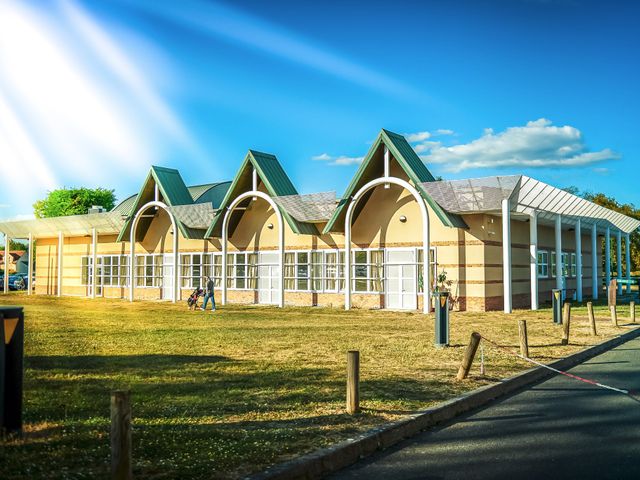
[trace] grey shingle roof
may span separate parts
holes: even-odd
[[[320,223],[328,221],[337,206],[336,193],[332,192],[327,192],[299,195],[290,195],[274,197],[273,200],[292,217],[300,222],[316,223]]]

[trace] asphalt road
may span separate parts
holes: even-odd
[[[599,388],[559,375],[459,419],[454,423],[429,431],[373,456],[331,477],[335,479],[510,479],[514,480],[537,479],[640,479],[640,395],[632,397]],[[570,372],[619,388],[640,391],[640,337],[573,368]]]

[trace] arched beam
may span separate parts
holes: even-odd
[[[221,301],[222,305],[226,305],[227,301],[227,254],[228,232],[229,221],[232,213],[238,206],[241,202],[249,198],[257,197],[266,201],[274,210],[278,221],[279,235],[278,241],[279,251],[279,299],[278,303],[279,307],[284,307],[284,224],[282,215],[278,206],[269,195],[261,191],[253,190],[244,193],[235,198],[228,207],[223,218],[222,233],[222,294]]]
[[[157,207],[166,211],[171,221],[174,233],[173,244],[174,257],[173,286],[173,297],[172,302],[176,303],[178,299],[179,286],[179,258],[178,245],[179,233],[177,221],[167,205],[159,201],[151,201],[142,206],[135,215],[131,224],[130,239],[130,253],[129,278],[130,286],[129,299],[132,303],[134,299],[134,288],[135,256],[136,232],[139,221],[145,211],[152,207]]]
[[[350,201],[346,214],[345,221],[345,310],[351,309],[351,228],[353,212],[355,207],[360,199],[370,190],[380,185],[391,184],[397,185],[408,191],[414,198],[417,202],[421,211],[423,231],[423,262],[422,266],[423,280],[423,312],[426,314],[430,312],[429,257],[430,244],[429,235],[429,215],[424,200],[418,191],[410,184],[406,181],[395,177],[389,177],[385,176],[370,181],[357,191]]]

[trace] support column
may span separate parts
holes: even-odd
[[[353,199],[348,208],[347,216],[350,220],[345,223],[345,263],[344,267],[345,287],[345,310],[350,310],[351,306],[351,235],[351,231],[350,210],[354,204]]]
[[[33,287],[33,265],[35,259],[33,253],[33,237],[32,233],[29,233],[28,238],[28,270],[27,293],[27,295],[31,295]]]
[[[605,235],[605,280],[606,284],[605,286],[608,290],[611,279],[611,271],[610,250],[611,244],[610,231],[610,227],[607,225]]]
[[[181,290],[180,287],[180,275],[179,268],[180,264],[179,259],[179,230],[174,227],[173,249],[174,253],[173,272],[173,303],[177,303],[179,299],[180,301],[179,295]]]
[[[531,310],[538,310],[538,252],[537,217],[537,213],[533,212],[530,217],[530,279],[531,289],[530,293],[531,297]]]
[[[503,270],[503,286],[504,308],[505,313],[512,313],[512,288],[511,255],[511,236],[510,213],[510,204],[509,199],[504,199],[502,202],[502,226]]]
[[[599,268],[597,259],[598,257],[597,252],[598,248],[597,237],[597,227],[595,223],[592,226],[591,234],[592,262],[592,296],[593,300],[597,300],[599,296],[598,276],[599,272]]]
[[[59,231],[58,240],[58,253],[57,251],[58,256],[57,287],[57,296],[61,298],[62,292],[63,280],[63,245],[64,239],[62,231]]]
[[[630,235],[628,232],[625,236],[625,256],[626,276],[627,282],[626,291],[627,295],[631,293],[631,286],[630,282],[631,278],[631,272],[630,249]]]
[[[225,212],[225,218],[223,219],[222,236],[222,268],[221,291],[221,305],[227,305],[227,240],[228,242],[227,233],[227,229],[226,218],[230,215],[230,211]]]
[[[576,298],[578,302],[582,302],[583,298],[583,279],[582,256],[582,250],[581,227],[581,219],[578,219],[575,229],[575,239],[576,261],[576,285],[577,293]]]
[[[555,219],[555,252],[556,256],[555,260],[556,282],[556,289],[563,289],[562,274],[562,229],[561,231],[562,224],[562,220],[561,215],[557,215]]]
[[[8,287],[9,275],[9,262],[10,240],[8,234],[4,233],[5,241],[4,264],[3,290],[5,294],[9,291]]]
[[[96,298],[97,281],[97,233],[96,228],[92,228],[92,265],[91,288],[91,298],[94,299]],[[134,268],[131,265],[130,268]]]
[[[620,296],[622,293],[622,284],[619,282],[622,278],[622,234],[621,230],[617,230],[616,237],[616,243],[617,277],[618,283],[617,292]]]

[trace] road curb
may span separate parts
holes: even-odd
[[[381,426],[334,445],[272,467],[248,478],[252,480],[285,480],[302,479],[309,480],[321,478],[355,463],[359,460],[391,446],[422,431],[454,418],[461,414],[482,406],[495,399],[557,374],[542,367],[536,367],[503,380],[496,384],[484,386],[431,408],[408,416],[402,419]],[[559,370],[566,370],[604,352],[640,336],[640,327],[598,344],[554,362],[548,365]]]

